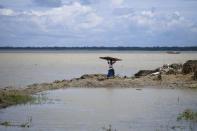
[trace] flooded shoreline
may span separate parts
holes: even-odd
[[[105,74],[87,74],[77,78],[73,78],[69,80],[56,80],[51,83],[44,83],[28,85],[26,88],[14,87],[10,87],[0,88],[0,130],[16,131],[19,130],[54,130],[87,131],[106,131],[110,130],[123,131],[135,131],[144,130],[148,131],[167,130],[172,131],[175,129],[179,131],[189,131],[192,127],[192,131],[197,130],[197,125],[195,121],[176,121],[180,116],[180,114],[185,112],[193,114],[197,112],[197,85],[195,72],[197,60],[192,61],[188,61],[183,64],[172,64],[167,68],[165,64],[161,67],[153,70],[141,70],[132,77],[123,76],[125,77],[116,76],[112,78],[108,78]]]
[[[17,103],[10,101],[3,97],[1,96],[12,95],[19,95],[26,96],[38,93],[43,91],[60,89],[75,88],[150,88],[181,89],[196,89],[197,87],[197,81],[192,79],[193,75],[193,73],[191,73],[187,75],[180,74],[172,75],[174,74],[168,75],[162,75],[162,80],[158,79],[158,75],[149,75],[138,78],[132,77],[117,77],[108,79],[106,75],[102,74],[84,75],[79,78],[74,78],[70,80],[63,80],[61,81],[57,80],[51,83],[44,83],[28,85],[26,88],[10,87],[0,88],[0,109],[8,106],[17,104]]]
[[[197,73],[196,69],[197,64],[197,60],[189,60],[182,65],[182,64],[172,64],[168,66],[164,65],[161,67],[154,70],[141,70],[132,77],[128,77],[126,76],[122,77],[118,76],[112,77],[107,77],[107,75],[103,74],[88,74],[84,75],[79,78],[74,78],[70,80],[55,80],[54,82],[50,83],[43,83],[39,84],[35,83],[36,84],[29,85],[25,88],[14,87],[10,87],[0,88],[0,108],[4,108],[8,106],[22,103],[24,98],[28,98],[28,96],[36,93],[48,90],[60,89],[76,87],[74,88],[145,88],[149,87],[162,88],[169,88],[173,89],[178,88],[178,89],[189,88],[197,88]]]
[[[72,88],[62,89],[41,92],[52,102],[47,102],[43,104],[30,104],[14,106],[9,107],[0,111],[0,121],[8,121],[14,124],[21,123],[25,123],[30,116],[33,121],[29,123],[29,127],[23,130],[52,130],[87,131],[104,131],[111,125],[112,129],[118,131],[135,131],[144,130],[148,131],[161,130],[166,130],[173,131],[173,129],[187,131],[189,130],[189,126],[187,122],[178,122],[176,117],[186,109],[190,109],[195,112],[197,108],[196,98],[197,99],[197,89],[165,89],[147,88],[143,88],[140,90],[136,90],[139,88]],[[10,127],[0,126],[1,130],[15,131],[24,129],[20,127]],[[179,127],[184,127],[184,129],[179,129]],[[194,128],[197,128],[195,123]]]

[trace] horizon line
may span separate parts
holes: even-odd
[[[176,48],[174,47],[179,48],[184,48],[197,47],[197,45],[195,46],[0,46],[0,48]]]
[[[77,47],[55,47],[57,46],[51,47],[15,47],[7,46],[5,47],[0,47],[0,50],[16,50],[14,51],[21,50],[32,50],[36,51],[37,50],[41,50],[45,51],[49,50],[53,51],[54,50],[82,50],[97,51],[102,50],[119,51],[197,51],[197,46],[187,46],[183,47],[183,46],[180,47],[176,46],[168,47],[170,46],[165,46],[159,47],[161,46],[145,47],[128,47],[124,46],[112,47],[106,47],[102,46],[98,47],[94,46],[88,47],[89,46]]]

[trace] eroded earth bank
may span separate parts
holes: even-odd
[[[141,70],[133,76],[131,77],[126,77],[128,76],[122,77],[116,76],[113,78],[109,78],[104,74],[88,74],[84,75],[79,78],[74,78],[70,80],[60,80],[62,81],[56,80],[51,83],[45,83],[28,85],[26,88],[10,87],[0,88],[0,108],[4,108],[10,105],[19,104],[24,102],[23,100],[21,101],[17,99],[29,98],[27,96],[43,91],[64,88],[145,88],[149,87],[154,88],[197,88],[197,60],[190,60],[182,64],[178,64],[164,65],[154,70]]]

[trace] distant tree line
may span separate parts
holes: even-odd
[[[99,50],[103,50],[120,51],[197,51],[197,46],[193,46],[189,47],[0,47],[0,50],[92,50],[94,51]]]

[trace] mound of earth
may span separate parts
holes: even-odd
[[[197,60],[191,60],[187,61],[187,62],[183,64],[183,67],[182,72],[185,74],[189,74],[189,73],[197,71]]]
[[[3,96],[8,95],[29,95],[37,93],[42,91],[49,90],[64,88],[142,88],[146,87],[165,88],[197,88],[197,73],[196,69],[197,61],[188,61],[183,65],[183,69],[181,66],[174,65],[173,68],[169,66],[165,66],[158,68],[154,70],[142,70],[137,73],[136,73],[134,77],[122,77],[116,76],[112,78],[108,78],[105,74],[86,74],[84,75],[79,78],[74,78],[70,80],[55,80],[54,82],[50,83],[45,83],[28,85],[26,88],[8,87],[4,88],[0,88],[0,108],[6,107],[13,104],[13,103],[9,102],[9,100],[5,100]]]

